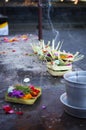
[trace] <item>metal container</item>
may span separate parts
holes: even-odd
[[[86,108],[77,107],[69,105],[67,101],[67,95],[68,94],[64,93],[60,96],[60,101],[62,102],[65,112],[68,113],[68,114],[78,118],[86,118]]]
[[[77,107],[86,108],[86,71],[71,71],[73,72],[69,72],[65,74],[63,75],[65,76],[63,76],[65,80],[65,85],[67,96],[67,101],[69,105]]]

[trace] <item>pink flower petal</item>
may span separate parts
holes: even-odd
[[[13,110],[8,111],[9,114],[12,114],[16,112],[12,109]]]

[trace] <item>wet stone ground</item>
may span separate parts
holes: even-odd
[[[32,52],[31,44],[36,43],[38,43],[37,36],[29,35],[27,40],[23,40],[21,39],[17,42],[5,42],[3,37],[0,38],[0,130],[49,130],[85,130],[86,128],[86,120],[73,117],[65,113],[62,105],[60,101],[60,95],[65,92],[65,90],[64,81],[62,77],[52,77],[47,71],[45,63],[41,61],[36,57],[38,56],[33,55],[33,50]],[[42,94],[40,98],[32,105],[26,105],[13,103],[7,102],[5,100],[5,94],[9,85],[12,85],[18,83],[24,83],[23,81],[26,77],[30,78],[30,82],[28,83],[32,84],[36,86],[40,86],[42,89]],[[11,106],[14,110],[18,112],[22,111],[24,115],[11,114],[7,114],[3,111],[2,107],[7,104]]]

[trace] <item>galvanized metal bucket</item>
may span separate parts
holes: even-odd
[[[68,104],[69,104],[76,107],[86,108],[86,71],[71,71],[73,72],[69,72],[65,74],[63,75],[65,76],[63,76],[65,80],[65,85],[67,96],[67,100]]]

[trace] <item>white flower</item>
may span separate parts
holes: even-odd
[[[8,92],[13,92],[14,88],[13,86],[9,86],[8,91],[6,92],[10,93]]]

